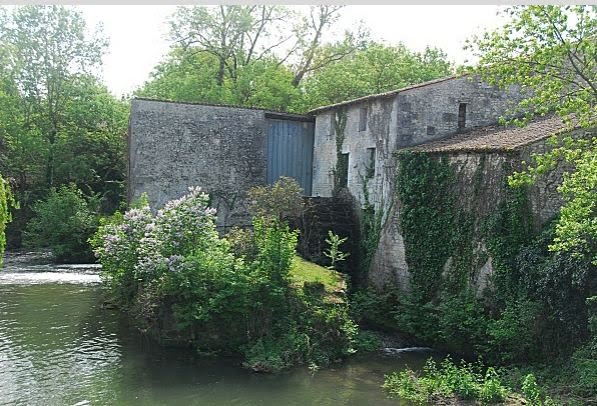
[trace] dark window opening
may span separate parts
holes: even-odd
[[[366,178],[369,179],[373,178],[375,175],[375,161],[376,149],[374,148],[367,148],[367,154],[368,162],[366,168]]]
[[[365,131],[367,127],[367,108],[361,108],[360,110],[359,131]]]
[[[466,126],[466,116],[467,104],[465,103],[461,103],[459,104],[458,123],[458,130],[463,130]]]
[[[433,126],[427,126],[427,135],[435,135],[435,127]]]

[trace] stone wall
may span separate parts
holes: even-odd
[[[222,226],[248,223],[245,194],[248,188],[266,184],[266,137],[267,121],[263,110],[179,103],[139,99],[133,99],[129,127],[129,201],[135,200],[146,192],[153,208],[158,208],[168,200],[182,196],[189,186],[200,186],[212,196],[212,205],[218,209],[218,223]]]
[[[346,126],[341,150],[343,154],[349,154],[348,189],[361,205],[365,204],[364,184],[367,184],[370,201],[378,209],[387,210],[393,193],[393,180],[395,164],[391,154],[397,149],[447,137],[462,130],[494,124],[503,116],[518,98],[515,89],[508,93],[501,92],[474,77],[464,76],[439,81],[426,85],[414,86],[398,92],[379,97],[369,97],[362,100],[322,109],[316,111],[313,181],[313,194],[317,196],[332,196],[334,188],[334,173],[337,164],[336,139],[333,122],[342,115],[346,115]],[[458,121],[460,104],[466,104],[465,126],[460,130]],[[372,179],[365,179],[373,147],[375,171]],[[366,108],[367,124],[363,131],[360,127],[362,110]]]
[[[472,273],[469,282],[479,296],[488,284],[490,276],[493,271],[491,256],[487,249],[484,225],[487,219],[500,208],[506,197],[506,189],[507,177],[515,171],[521,171],[523,160],[529,161],[531,153],[541,153],[547,150],[548,141],[544,139],[514,151],[494,152],[464,152],[437,154],[431,154],[437,159],[446,158],[455,176],[452,192],[458,197],[457,206],[470,214],[473,225],[472,239],[469,247],[472,253],[471,264]],[[374,256],[368,275],[370,283],[379,289],[391,286],[397,286],[405,289],[409,288],[409,269],[403,232],[400,226],[401,201],[395,194],[384,222],[377,251]],[[533,217],[532,221],[535,231],[539,231],[546,223],[554,219],[563,203],[556,189],[561,183],[563,174],[566,169],[561,163],[552,171],[541,178],[527,189],[529,208]],[[453,258],[447,258],[443,273],[452,271]],[[572,133],[573,136],[587,136],[588,130],[578,130]]]

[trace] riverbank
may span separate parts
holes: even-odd
[[[27,264],[25,255],[9,253],[11,267],[0,272],[0,390],[3,402],[13,405],[57,405],[61,404],[126,405],[184,405],[188,404],[266,406],[283,405],[296,406],[313,405],[334,406],[338,405],[357,406],[368,404],[384,406],[396,405],[396,401],[388,399],[381,389],[384,375],[408,366],[419,369],[431,352],[405,352],[391,356],[379,353],[351,357],[344,362],[316,371],[301,366],[279,374],[256,374],[240,367],[239,358],[202,356],[189,348],[170,348],[162,346],[139,333],[120,312],[102,309],[101,285],[88,282],[89,273],[77,273],[70,265],[65,273],[62,265],[41,264],[38,260]],[[45,273],[53,273],[57,277],[51,281],[46,278]],[[43,265],[44,272],[30,271],[36,267]],[[15,275],[26,275],[30,277],[17,279]]]

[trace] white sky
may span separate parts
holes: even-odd
[[[442,48],[455,63],[462,63],[469,57],[462,49],[465,39],[476,33],[480,34],[486,28],[491,29],[501,25],[502,20],[496,16],[498,6],[486,5],[470,5],[462,6],[434,5],[414,6],[400,5],[368,6],[352,5],[345,8],[340,25],[341,29],[353,27],[358,20],[362,20],[371,29],[372,38],[390,43],[403,42],[411,49],[422,50],[428,45]],[[87,5],[78,7],[84,14],[91,28],[100,22],[104,25],[104,32],[110,39],[110,47],[104,59],[103,77],[110,90],[117,96],[131,92],[145,82],[153,68],[168,51],[169,44],[166,38],[168,30],[166,19],[175,11],[175,6],[140,5],[130,6]]]

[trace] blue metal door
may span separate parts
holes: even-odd
[[[268,126],[267,149],[267,183],[272,184],[276,182],[280,176],[285,176],[294,178],[302,187],[306,196],[311,196],[314,131],[314,123],[310,122],[278,119],[268,119]]]

